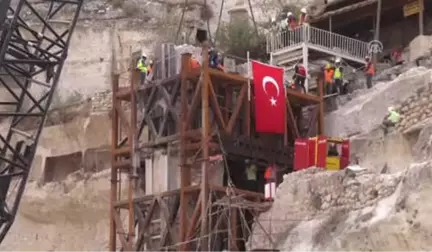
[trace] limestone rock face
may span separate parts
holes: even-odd
[[[409,61],[414,61],[422,57],[429,56],[431,55],[432,45],[432,36],[418,35],[414,40],[413,39],[409,45]]]
[[[327,115],[325,119],[326,131],[326,135],[333,136],[353,136],[351,135],[366,133],[378,128],[387,113],[387,108],[403,102],[418,89],[427,86],[431,79],[431,71],[424,68],[414,68],[402,74],[396,79],[392,81],[383,83],[377,83],[371,90],[361,91],[365,93],[357,97],[347,103],[341,108]]]
[[[254,232],[249,241],[249,248],[273,248],[283,250],[301,250],[305,251],[318,250],[416,250],[431,246],[431,242],[427,240],[421,240],[422,235],[432,228],[432,222],[426,218],[428,211],[432,209],[432,204],[419,202],[431,191],[432,187],[427,185],[432,179],[432,164],[427,162],[410,166],[403,171],[395,174],[375,174],[368,172],[351,177],[347,176],[344,171],[334,172],[321,171],[314,169],[292,173],[286,176],[279,187],[274,205],[269,211],[261,215],[258,221],[265,228],[265,233],[258,224],[254,224]],[[267,235],[272,233],[272,239]]]

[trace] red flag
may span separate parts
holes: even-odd
[[[255,97],[255,102],[256,132],[273,133],[278,133],[283,134],[285,130],[286,102],[283,80],[284,71],[283,68],[276,67],[258,62],[252,60],[252,66]]]

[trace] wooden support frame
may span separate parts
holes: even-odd
[[[234,192],[227,197],[241,197],[257,204],[263,201],[263,194],[212,184],[208,173],[211,155],[219,154],[223,145],[225,151],[245,158],[252,157],[259,157],[264,160],[290,165],[293,148],[287,145],[288,131],[291,129],[293,138],[300,135],[291,104],[301,101],[302,105],[316,104],[319,108],[319,118],[323,116],[323,97],[287,90],[287,108],[288,118],[283,149],[276,146],[266,146],[265,139],[256,138],[251,123],[253,119],[253,101],[248,101],[248,79],[237,75],[229,74],[208,68],[206,56],[202,68],[198,70],[190,68],[190,54],[182,54],[180,74],[171,78],[157,82],[151,82],[139,87],[135,85],[138,81],[138,73],[133,73],[129,86],[119,87],[119,75],[113,75],[112,142],[111,198],[110,211],[110,251],[116,251],[119,247],[127,251],[159,250],[165,248],[187,251],[192,249],[209,250],[208,234],[214,231],[214,217],[210,218],[213,205],[219,199],[225,197],[228,189]],[[179,157],[180,181],[180,189],[161,193],[154,195],[137,196],[137,171],[141,168],[140,155],[151,155],[152,149],[169,146],[174,146]],[[234,205],[226,209],[229,213],[231,223],[237,223],[239,214],[252,206]],[[123,183],[119,183],[121,172],[129,175],[127,198],[119,198],[119,192]],[[192,185],[192,173],[191,169],[201,165],[201,180],[199,185]],[[147,142],[137,142],[146,126],[150,136]],[[234,225],[228,226],[225,232],[236,235],[237,231]],[[160,234],[155,242],[155,236],[152,231],[158,222]],[[127,226],[122,222],[123,212],[127,213]],[[239,249],[236,243],[232,242],[229,246],[233,250]],[[161,101],[166,105],[165,109],[159,110],[158,105]],[[199,244],[195,241],[198,229],[200,234]],[[206,55],[207,49],[204,45],[202,54]],[[323,132],[321,122],[319,133]]]

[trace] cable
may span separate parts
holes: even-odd
[[[258,29],[255,19],[252,6],[251,1],[252,0],[248,0],[248,3],[251,14],[251,16],[254,26],[255,32],[257,37],[259,36],[258,31]]]
[[[177,44],[179,35],[181,30],[184,19],[185,14],[187,6],[188,6],[188,0],[185,0],[183,8],[181,17],[178,27],[175,39],[175,44]]]
[[[214,45],[216,45],[216,42],[219,36],[219,31],[221,20],[223,9],[224,4],[225,0],[222,0],[220,9],[219,13],[218,22],[215,34],[215,38]]]
[[[210,42],[212,43],[210,44],[213,44],[212,39],[210,28],[210,24],[209,23],[210,17],[208,17],[206,22],[207,24],[207,28]],[[204,8],[209,8],[207,2],[207,0],[204,0]]]

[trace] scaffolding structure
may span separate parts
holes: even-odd
[[[191,54],[186,53],[181,56],[181,69],[180,74],[138,86],[138,74],[132,70],[131,81],[127,87],[119,87],[119,74],[113,74],[112,145],[112,158],[109,250],[114,251],[120,248],[127,251],[164,250],[220,250],[224,249],[239,250],[250,233],[238,227],[249,227],[259,214],[269,208],[269,203],[263,201],[263,194],[236,188],[231,182],[225,186],[210,182],[212,178],[208,168],[216,162],[224,162],[219,169],[236,169],[226,164],[226,157],[233,155],[243,158],[256,158],[268,163],[272,162],[292,168],[294,138],[304,136],[312,133],[303,131],[296,125],[302,115],[291,106],[315,106],[316,115],[310,118],[309,128],[315,128],[314,133],[323,134],[323,95],[302,94],[292,90],[287,90],[288,104],[287,128],[283,139],[263,136],[259,139],[253,131],[253,102],[248,99],[249,80],[241,75],[222,72],[208,67],[208,45],[202,47],[203,63],[201,69],[192,69],[190,64]],[[140,179],[144,176],[142,159],[149,155],[157,148],[169,145],[174,145],[180,160],[180,188],[153,195],[138,195],[140,190]],[[160,111],[158,119],[152,114],[158,100],[162,100],[168,105],[165,111]],[[145,125],[148,129],[148,141],[140,141]],[[193,172],[200,174],[199,184],[192,185]],[[119,178],[125,173],[128,177],[126,186]],[[126,188],[128,195],[121,199],[120,193]],[[216,160],[215,156],[223,157]],[[122,220],[123,215],[127,221]]]
[[[8,123],[6,133],[0,135],[0,242],[4,239],[14,221],[22,195],[24,191],[45,119],[58,83],[63,66],[66,59],[70,40],[77,21],[83,0],[53,0],[45,1],[42,5],[38,2],[23,0],[15,1],[5,0],[0,2],[0,85],[2,89],[2,99],[0,103],[0,118],[4,124]],[[66,10],[70,15],[66,20],[63,14]]]

